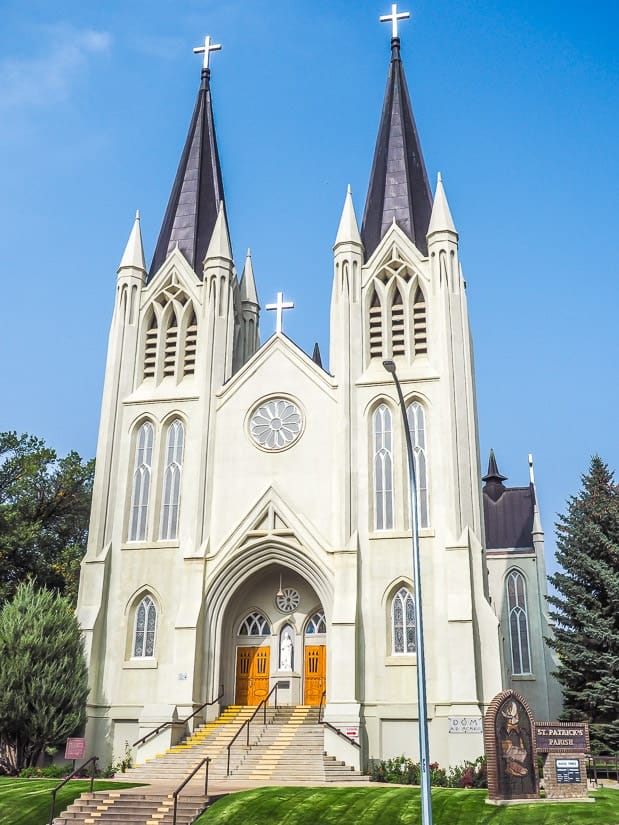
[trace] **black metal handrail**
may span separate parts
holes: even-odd
[[[134,748],[143,743],[148,739],[167,727],[170,727],[174,725],[185,725],[206,707],[214,704],[222,698],[224,694],[224,686],[220,685],[220,694],[215,698],[202,704],[189,716],[183,720],[171,721],[167,721],[163,723],[156,728],[150,731],[142,737],[134,742],[131,747]]]
[[[318,722],[322,724],[325,705],[326,693],[326,689],[321,696],[319,707],[318,718]]]
[[[356,748],[360,749],[360,744],[345,734],[338,728],[326,721],[322,721],[321,724],[327,727],[343,738],[349,743],[356,747]]]
[[[211,759],[210,757],[204,757],[186,778],[183,782],[173,793],[174,804],[173,811],[173,825],[176,825],[177,817],[178,796],[190,780],[191,780],[204,764],[206,764],[205,778],[204,795],[206,798],[208,792],[209,766]]]
[[[246,746],[249,747],[250,725],[262,707],[263,711],[263,724],[266,725],[266,711],[269,698],[275,693],[275,700],[274,707],[277,708],[277,691],[280,684],[279,680],[270,691],[268,695],[259,703],[251,717],[244,722],[227,746],[227,771],[226,775],[229,776],[230,772],[230,761],[231,747],[239,736],[245,727],[247,727],[247,733]]]
[[[51,800],[49,825],[52,825],[55,811],[56,795],[59,789],[65,785],[69,780],[73,778],[88,765],[92,763],[92,767],[90,781],[90,793],[93,792],[95,773],[96,775],[96,764],[98,760],[98,756],[93,756],[76,769],[60,783],[51,790],[52,799]]]

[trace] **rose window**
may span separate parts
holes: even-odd
[[[299,437],[302,425],[302,416],[296,405],[284,399],[273,399],[257,408],[250,419],[250,431],[253,438],[261,447],[270,450],[278,450],[286,447]]]
[[[298,591],[291,587],[285,587],[276,595],[276,602],[277,606],[282,612],[287,613],[294,611],[299,606],[300,598]]]

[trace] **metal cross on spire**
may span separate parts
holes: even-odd
[[[204,54],[203,67],[205,70],[209,69],[209,58],[210,52],[223,49],[221,44],[211,44],[211,36],[205,36],[204,46],[196,47],[192,48],[195,54]]]
[[[398,20],[410,18],[410,12],[405,12],[397,13],[397,4],[393,3],[392,6],[392,10],[390,15],[386,15],[380,16],[379,21],[382,22],[387,22],[391,21],[392,25],[392,38],[398,38]]]
[[[294,308],[294,302],[283,302],[283,292],[278,292],[277,295],[276,303],[272,304],[267,304],[265,308],[267,310],[275,310],[277,314],[276,317],[276,333],[282,333],[282,320],[283,310]]]

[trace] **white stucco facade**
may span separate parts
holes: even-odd
[[[326,370],[280,333],[258,346],[258,303],[249,260],[240,284],[231,254],[225,211],[220,208],[204,263],[192,268],[180,248],[172,249],[159,269],[147,276],[137,219],[118,274],[105,378],[89,545],[82,567],[78,614],[85,635],[91,682],[87,735],[88,749],[105,761],[154,724],[185,716],[224,689],[218,708],[238,701],[240,649],[266,649],[269,685],[286,680],[279,699],[294,704],[317,699],[308,692],[308,649],[325,648],[325,719],[339,727],[358,731],[364,759],[417,754],[416,660],[405,618],[398,639],[393,601],[402,590],[413,591],[404,430],[393,382],[381,361],[393,356],[408,405],[415,403],[423,422],[416,436],[427,470],[427,511],[420,532],[431,758],[446,766],[483,753],[481,721],[486,705],[509,683],[502,599],[510,562],[486,557],[472,345],[456,232],[440,180],[427,233],[426,255],[394,221],[370,255],[364,251],[350,193],[346,197],[335,245],[331,295],[330,360]],[[549,709],[543,614],[543,541],[540,533],[529,557],[534,562],[528,580],[531,639],[535,637],[534,676],[540,708]],[[301,419],[289,443],[278,449],[258,443],[251,427],[256,410],[280,399],[293,405]],[[291,670],[280,670],[281,633],[287,627],[293,639]],[[298,603],[289,613],[279,608],[276,596],[281,587],[294,589]],[[263,618],[264,633],[244,633],[243,624],[252,614]],[[173,422],[184,440],[173,449],[169,438]]]

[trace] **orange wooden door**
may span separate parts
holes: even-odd
[[[269,693],[270,650],[268,647],[237,647],[236,705],[258,705]]]
[[[319,706],[323,692],[326,688],[326,645],[305,645],[305,652],[304,679],[304,704],[308,705]]]

